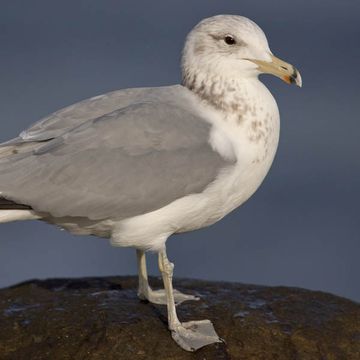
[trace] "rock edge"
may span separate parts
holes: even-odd
[[[178,308],[179,318],[183,321],[209,319],[213,322],[218,334],[226,341],[222,344],[210,345],[194,353],[188,353],[180,349],[172,340],[166,324],[166,308],[139,301],[136,294],[137,277],[107,277],[99,278],[33,280],[0,290],[0,360],[50,360],[83,359],[96,360],[135,359],[180,360],[184,359],[219,360],[223,359],[258,360],[360,360],[360,305],[349,300],[326,293],[286,287],[270,287],[232,283],[213,282],[185,279],[174,281],[175,287],[184,292],[201,295],[201,301],[183,303]],[[156,288],[161,286],[160,280],[152,277],[151,281]]]

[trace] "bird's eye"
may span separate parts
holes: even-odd
[[[225,36],[224,40],[226,44],[230,45],[234,45],[236,42],[233,36],[229,35],[228,35],[226,36]]]

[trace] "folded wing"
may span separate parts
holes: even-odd
[[[42,126],[29,131],[26,141],[32,144],[26,152],[14,152],[0,160],[0,192],[4,198],[56,217],[70,216],[85,217],[92,220],[105,219],[121,219],[145,213],[162,207],[181,197],[202,191],[215,180],[221,169],[229,165],[209,144],[210,125],[191,110],[191,106],[185,106],[186,102],[160,101],[166,97],[150,97],[143,101],[143,96],[126,106],[90,119],[65,123],[62,129],[60,120],[52,124],[52,128]]]

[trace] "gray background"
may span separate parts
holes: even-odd
[[[280,145],[274,165],[261,188],[246,204],[212,227],[200,231],[173,237],[168,241],[170,258],[176,263],[175,276],[276,285],[291,285],[327,291],[360,301],[359,260],[360,241],[359,207],[359,106],[360,2],[355,0],[299,1],[277,0],[207,1],[164,1],[66,0],[59,1],[39,0],[23,1],[1,0],[0,5],[0,140],[8,139],[41,117],[66,105],[94,95],[121,88],[143,86],[155,86],[178,83],[180,79],[179,58],[185,35],[202,18],[221,13],[242,14],[256,21],[266,31],[273,53],[300,68],[304,83],[303,89],[288,86],[275,78],[263,77],[278,101],[282,119],[282,131]],[[0,225],[0,288],[30,278],[123,274],[133,274],[137,271],[133,249],[112,248],[106,240],[89,237],[76,237],[41,222],[24,222]],[[158,274],[153,258],[150,265],[151,273]]]

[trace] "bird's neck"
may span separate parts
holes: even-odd
[[[196,76],[185,76],[183,80],[183,84],[200,98],[206,105],[207,109],[214,110],[209,112],[216,117],[216,121],[226,133],[228,137],[233,139],[234,148],[239,162],[244,163],[255,163],[266,162],[266,166],[270,166],[277,147],[279,135],[279,114],[275,99],[267,88],[256,76],[252,77],[227,77],[223,75],[215,76],[207,76],[199,71]]]
[[[204,71],[195,72],[184,72],[183,77],[182,85],[186,87],[198,96],[205,102],[216,109],[225,113],[242,113],[248,110],[244,108],[250,101],[244,101],[245,99],[249,100],[249,92],[253,92],[258,87],[265,87],[256,77],[232,77],[227,74],[211,75],[208,74]]]

